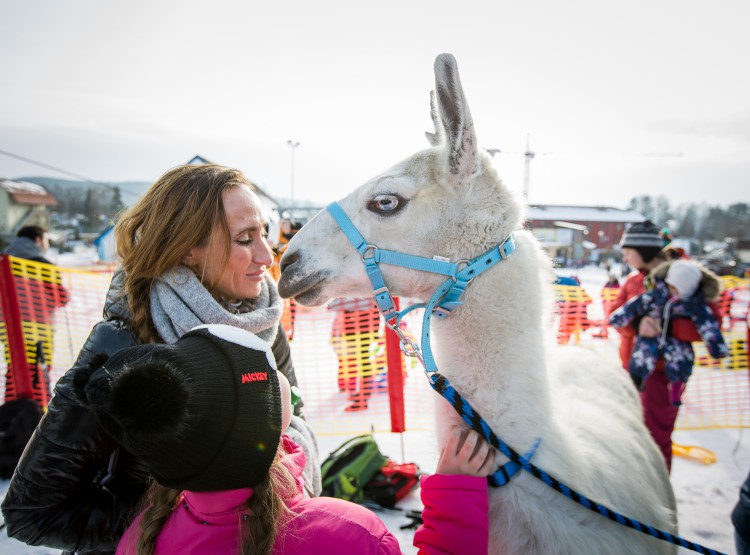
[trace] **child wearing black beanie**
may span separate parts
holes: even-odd
[[[213,555],[319,553],[338,555],[353,553],[401,554],[397,539],[372,512],[363,506],[336,498],[307,496],[303,488],[304,451],[284,433],[291,419],[291,390],[287,380],[278,370],[269,344],[247,331],[223,325],[205,325],[189,331],[172,344],[144,344],[121,350],[93,371],[83,387],[86,400],[104,429],[126,450],[144,462],[154,479],[139,513],[121,538],[116,555],[145,555],[175,553],[209,553]],[[434,475],[421,478],[424,524],[414,534],[414,543],[422,553],[487,553],[489,540],[487,476],[494,467],[495,451],[474,431],[456,428],[449,434]]]

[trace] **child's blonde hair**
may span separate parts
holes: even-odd
[[[253,494],[246,503],[244,514],[238,513],[238,532],[239,544],[238,555],[270,555],[280,527],[292,514],[283,499],[296,493],[297,481],[281,460],[283,451],[280,446],[265,480],[253,487]],[[141,503],[142,518],[133,555],[153,555],[157,538],[172,513],[181,501],[183,492],[160,485],[153,480]],[[126,552],[130,555],[131,551],[126,548]]]

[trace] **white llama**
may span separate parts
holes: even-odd
[[[516,235],[516,252],[473,280],[460,300],[464,303],[444,319],[433,318],[432,333],[437,366],[459,393],[478,410],[499,437],[521,454],[526,452],[538,437],[542,440],[531,462],[583,495],[629,517],[670,533],[676,533],[675,501],[663,459],[642,422],[640,402],[626,372],[617,365],[579,347],[557,348],[548,340],[551,264],[532,235],[522,228],[522,210],[515,196],[502,184],[487,154],[479,148],[453,56],[443,53],[435,61],[436,93],[431,104],[436,132],[427,136],[433,146],[417,153],[356,189],[339,203],[367,242],[380,248],[431,258],[435,255],[455,261],[476,257],[502,242],[513,231]],[[622,526],[578,505],[523,470],[505,486],[490,489],[490,552],[498,554],[676,554],[676,546]],[[369,296],[373,292],[360,256],[329,213],[323,210],[295,235],[281,262],[280,294],[312,307],[336,296]],[[384,264],[380,265],[391,294],[427,301],[446,276]],[[460,418],[440,397],[438,415],[438,443],[442,444],[442,432]],[[508,461],[504,455],[497,453],[498,465]]]

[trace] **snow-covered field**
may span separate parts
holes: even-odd
[[[718,429],[708,431],[676,432],[674,438],[677,443],[687,445],[699,445],[715,452],[718,459],[716,463],[707,465],[691,460],[675,457],[671,477],[677,498],[681,537],[727,554],[734,553],[733,531],[729,515],[736,501],[740,485],[750,469],[750,431]],[[403,437],[405,460],[418,462],[423,471],[433,471],[437,461],[437,452],[431,433],[407,433]],[[403,554],[416,554],[416,550],[411,544],[414,530],[401,530],[400,526],[409,523],[403,511],[381,510],[377,514],[398,537]],[[30,547],[8,538],[4,530],[0,536],[0,555],[34,555],[59,553],[59,551],[41,547]],[[390,434],[377,434],[376,438],[383,453],[397,460],[401,460],[401,438]],[[419,492],[418,489],[398,504],[403,510],[420,509]],[[331,451],[341,443],[341,437],[322,437],[321,446],[324,451]],[[3,480],[0,484],[0,495],[4,496],[9,482]],[[693,553],[682,548],[680,554]]]
[[[717,455],[717,462],[710,465],[679,457],[674,458],[671,478],[677,499],[680,537],[727,554],[735,554],[732,523],[729,516],[738,496],[740,486],[750,470],[750,430],[727,429],[703,431],[678,431],[672,436],[675,442],[682,445],[698,445],[709,449]],[[410,437],[405,438],[407,460],[425,461],[423,468],[428,470],[433,469],[437,461],[437,453],[431,437]],[[380,511],[379,516],[398,537],[404,554],[416,554],[416,549],[411,546],[412,531],[403,531],[398,528],[408,522],[401,511]],[[383,438],[377,436],[382,452],[394,458],[400,457],[400,447],[398,438]],[[418,489],[400,504],[406,509],[421,508]],[[695,552],[685,549],[680,549],[680,555]]]
[[[683,445],[697,445],[711,450],[717,455],[717,463],[706,465],[697,461],[678,457],[674,459],[671,478],[677,497],[681,537],[724,553],[734,553],[733,531],[729,515],[737,499],[740,486],[750,469],[750,431],[739,429],[715,429],[700,431],[679,431],[674,434],[674,442]],[[404,434],[375,434],[383,453],[400,462],[417,462],[425,473],[434,471],[438,455],[433,436],[430,432],[408,432]],[[404,554],[417,553],[411,545],[413,530],[401,530],[400,527],[408,522],[403,511],[378,510],[378,515],[397,536]],[[30,547],[10,539],[3,530],[0,534],[0,555],[24,555],[60,553],[54,549]],[[577,275],[589,293],[599,291],[606,278],[606,273],[593,267],[580,270],[569,270],[564,273]],[[608,341],[597,340],[584,345],[608,357],[616,357],[616,338]],[[344,441],[342,436],[325,436],[320,438],[322,453],[328,453]],[[398,504],[405,510],[421,508],[418,489]],[[3,480],[0,484],[0,497],[4,496],[9,482]],[[692,553],[681,549],[680,553]]]

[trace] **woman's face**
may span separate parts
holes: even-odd
[[[222,199],[230,235],[229,240],[231,244],[229,258],[222,273],[222,263],[225,239],[222,228],[216,225],[206,246],[193,247],[183,259],[183,264],[193,269],[207,287],[228,301],[255,298],[260,294],[265,271],[273,262],[272,252],[266,240],[259,198],[248,187],[241,185],[230,189],[225,192]]]

